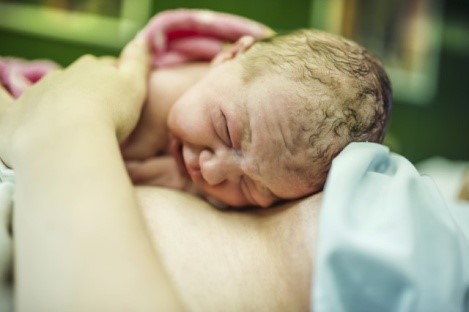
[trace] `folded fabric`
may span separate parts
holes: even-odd
[[[248,35],[258,39],[267,37],[273,34],[273,31],[267,26],[255,21],[242,17],[230,14],[206,10],[190,9],[177,9],[173,10],[164,11],[154,16],[149,22],[143,31],[149,38],[153,53],[153,65],[156,67],[165,67],[190,61],[199,60],[209,61],[218,53],[223,49],[224,44],[234,42],[243,36]]]
[[[49,60],[42,60],[28,61],[23,59],[11,57],[0,57],[0,84],[15,98],[19,97],[28,87],[36,82],[49,72],[59,67],[57,64]]]
[[[421,176],[410,162],[403,157],[389,152],[388,148],[374,143],[351,143],[334,161],[326,183],[319,221],[318,244],[311,306],[315,312],[330,311],[469,311],[469,214],[469,205],[449,207],[430,178]]]

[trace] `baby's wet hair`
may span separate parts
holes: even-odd
[[[302,137],[302,152],[306,152],[310,161],[309,168],[294,168],[295,172],[303,172],[303,180],[311,182],[311,188],[317,191],[322,187],[333,158],[350,142],[383,142],[390,116],[392,103],[392,93],[390,81],[380,61],[363,47],[342,37],[316,30],[302,29],[290,33],[277,35],[259,41],[239,59],[244,69],[243,78],[246,83],[264,75],[281,75],[299,83],[297,100],[301,103],[296,114],[299,118],[294,122],[300,125],[297,136]]]

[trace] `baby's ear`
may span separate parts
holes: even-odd
[[[233,44],[216,55],[212,60],[211,64],[214,66],[218,65],[227,61],[233,59],[237,56],[247,51],[255,42],[255,38],[251,36],[244,36],[239,39]]]

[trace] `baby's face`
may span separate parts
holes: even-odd
[[[266,207],[279,200],[299,198],[312,192],[309,186],[298,178],[298,172],[308,164],[305,151],[298,147],[300,141],[305,141],[297,135],[303,131],[294,131],[300,126],[296,121],[298,110],[292,104],[295,97],[295,83],[282,77],[261,77],[246,85],[241,79],[242,67],[235,61],[231,61],[214,68],[199,82],[181,97],[172,108],[168,120],[169,127],[175,138],[172,150],[181,170],[187,173],[197,188],[206,194],[226,204],[233,206],[241,206],[252,205]]]

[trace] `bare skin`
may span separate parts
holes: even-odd
[[[316,238],[317,219],[322,195],[317,194],[295,202],[279,205],[268,210],[241,211],[224,211],[216,210],[204,201],[192,195],[171,190],[152,187],[137,187],[137,193],[141,207],[149,228],[154,245],[171,280],[185,307],[192,311],[287,311],[309,311],[309,305]]]
[[[0,158],[14,168],[16,174],[14,231],[15,235],[15,307],[20,310],[95,310],[114,311],[122,309],[149,311],[210,310],[284,310],[290,307],[305,311],[308,307],[317,208],[321,197],[315,196],[271,210],[246,212],[222,212],[189,194],[153,188],[133,188],[125,172],[118,144],[136,124],[145,90],[142,86],[147,74],[146,67],[149,57],[141,43],[135,41],[127,47],[117,68],[90,56],[83,57],[68,68],[47,77],[27,91],[15,104],[6,93],[0,93]]]
[[[158,69],[151,73],[148,84],[148,97],[142,111],[141,118],[135,130],[122,146],[122,153],[126,161],[127,170],[134,183],[140,185],[149,185],[170,187],[174,189],[187,190],[191,189],[189,180],[179,168],[174,158],[170,152],[170,143],[172,138],[167,123],[169,112],[177,100],[209,71],[210,63],[190,63],[174,67]]]
[[[205,75],[210,70],[210,63],[189,63],[173,67],[157,69],[151,72],[148,82],[148,98],[143,108],[139,123],[123,149],[123,154],[129,161],[134,160],[144,160],[149,158],[166,152],[168,148],[170,137],[167,121],[170,109],[179,98]]]
[[[159,310],[182,310],[181,304],[151,243],[139,210],[135,192],[125,171],[118,144],[136,125],[144,98],[150,57],[144,40],[137,38],[125,48],[117,66],[91,56],[82,57],[68,68],[52,73],[30,88],[16,102],[3,95],[0,99],[0,158],[15,170],[14,210],[15,256],[15,308],[19,310],[55,311],[72,309],[78,311],[116,311],[128,306],[130,310],[152,311]]]
[[[221,211],[191,194],[146,186],[135,188],[156,249],[184,305],[195,311],[241,310],[280,311],[287,309],[308,310],[310,296],[317,217],[322,194],[317,194],[295,202],[278,205],[266,211]],[[166,112],[183,93],[205,75],[209,68],[209,64],[190,64],[173,68],[154,71],[150,77],[149,98],[154,107],[167,107]],[[135,167],[129,167],[134,178],[146,184],[158,184],[159,177],[167,180],[168,176],[154,176],[151,170],[160,170],[159,164],[168,169],[162,156],[141,161],[134,161]],[[145,145],[135,145],[127,149],[127,156],[152,155],[156,147],[163,151],[166,145],[157,145],[159,136],[155,135],[152,142],[147,141]],[[148,105],[144,110],[142,118],[153,120],[162,117],[158,109],[154,110]],[[164,133],[164,128],[157,129],[165,123],[144,123],[140,122],[140,127],[145,124],[156,127],[153,133]],[[142,137],[150,132],[142,131]],[[174,166],[172,172],[180,172]],[[140,131],[138,127],[135,136]]]
[[[141,184],[151,184],[187,190],[193,187],[198,191],[220,202],[234,207],[243,206],[256,206],[267,207],[280,200],[300,198],[313,192],[310,181],[302,181],[298,176],[297,171],[309,166],[310,160],[297,144],[308,144],[308,138],[297,136],[301,131],[293,130],[298,124],[298,117],[303,102],[297,98],[298,83],[278,75],[265,75],[248,83],[243,80],[243,68],[238,58],[255,43],[248,37],[239,40],[232,49],[220,54],[208,70],[201,65],[193,65],[172,70],[156,71],[150,79],[149,101],[137,128],[123,147],[123,153],[127,161],[127,168],[134,182]],[[167,118],[167,128],[163,122]],[[318,90],[324,88],[318,84]]]

